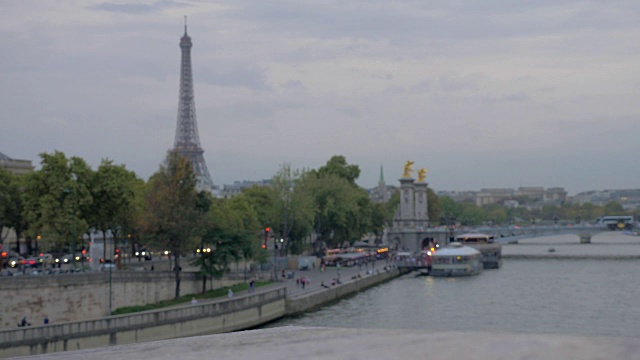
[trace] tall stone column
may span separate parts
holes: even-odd
[[[402,228],[415,227],[415,207],[414,184],[414,178],[402,178],[399,180],[401,184],[400,189],[400,224]]]
[[[415,225],[418,227],[424,227],[428,226],[429,221],[428,212],[428,208],[427,187],[429,185],[425,182],[417,182],[414,184],[415,200]]]

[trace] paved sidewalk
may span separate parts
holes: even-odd
[[[282,271],[279,272],[278,284],[287,286],[287,298],[293,298],[324,289],[323,285],[331,287],[333,282],[337,282],[338,276],[338,267],[328,267],[322,272],[318,266],[311,270],[286,270],[285,272],[293,271],[294,277],[291,279],[281,277]],[[385,266],[390,266],[386,260],[378,260],[367,265],[347,267],[339,267],[340,274],[339,278],[342,283],[350,280],[360,274],[361,278],[367,276],[367,272],[375,273],[384,271]],[[295,281],[304,277],[309,279],[310,283],[303,288],[302,284]]]
[[[287,288],[287,297],[290,299],[326,289],[322,285],[329,287],[336,286],[338,277],[338,267],[328,267],[322,272],[319,267],[309,270],[285,270],[285,275],[291,272],[295,273],[292,279],[287,278],[289,277],[282,278],[282,271],[278,271],[278,282],[264,286],[256,287],[254,293],[259,293],[266,292],[274,288],[283,286]],[[385,271],[385,266],[389,268],[392,263],[386,260],[377,260],[366,265],[347,267],[340,266],[340,281],[343,283],[357,276],[365,277],[369,275],[368,272],[372,274]],[[197,300],[197,304],[201,304],[225,301],[229,299],[225,296],[221,297],[205,299],[201,298]],[[301,283],[296,281],[304,277],[311,281],[303,288]],[[248,295],[248,290],[234,292],[233,297]],[[180,307],[193,305],[190,303],[182,303],[171,307]],[[197,298],[197,293],[193,295]],[[250,276],[247,281],[250,281]]]

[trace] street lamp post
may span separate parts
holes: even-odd
[[[75,204],[76,200],[75,197],[76,191],[75,193],[75,188],[76,187],[72,188],[72,262],[74,269],[76,266],[76,236],[75,217]]]
[[[72,257],[71,259],[73,268],[76,269],[76,241],[75,214],[75,210],[76,196],[75,187],[70,189],[66,188],[64,190],[65,193],[72,193],[72,230],[71,253]],[[75,181],[75,175],[74,178]]]
[[[112,262],[109,267],[109,315],[112,315],[112,268],[114,265]]]
[[[277,241],[274,237],[273,245],[274,243],[273,250],[273,259],[274,277],[274,281],[278,281],[276,261],[276,254],[277,248],[276,241]]]

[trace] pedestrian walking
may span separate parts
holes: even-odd
[[[20,327],[30,326],[32,324],[28,323],[26,315],[24,316],[23,317],[21,321],[18,325]]]

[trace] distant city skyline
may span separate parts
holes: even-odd
[[[640,152],[640,73],[636,70],[639,60],[640,4],[632,0],[595,3],[578,1],[494,2],[329,2],[317,0],[307,2],[242,0],[209,2],[182,0],[145,1],[11,0],[0,2],[0,34],[4,50],[0,54],[0,106],[3,110],[0,151],[14,159],[29,159],[39,168],[38,153],[58,151],[85,159],[95,169],[104,157],[125,165],[145,180],[158,169],[174,139],[180,65],[179,38],[184,30],[183,15],[189,19],[199,132],[202,148],[215,185],[231,184],[236,180],[257,180],[272,177],[283,162],[295,168],[318,168],[336,154],[361,168],[360,185],[368,189],[377,186],[380,165],[384,166],[386,183],[397,184],[405,160],[414,160],[417,168],[428,167],[427,181],[434,190],[460,191],[527,186],[564,187],[570,195],[589,190],[639,188],[640,168],[636,159]]]

